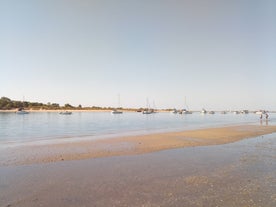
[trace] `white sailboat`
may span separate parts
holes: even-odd
[[[174,109],[170,112],[173,114],[177,114],[178,113],[177,109]]]
[[[186,96],[185,99],[185,105],[187,109],[183,109],[181,112],[181,114],[192,114],[191,110],[190,112],[189,109],[189,108],[186,101]]]
[[[25,97],[23,95],[22,107],[19,108],[16,112],[16,114],[29,114],[29,112],[25,111],[24,108]]]
[[[144,109],[142,113],[145,114],[150,114],[154,113],[153,109],[150,109],[150,106],[148,98],[147,99],[147,106],[145,110]]]
[[[181,114],[192,114],[192,112],[188,110],[184,109],[181,111]]]
[[[121,108],[120,107],[120,95],[118,95],[118,108],[111,111],[111,114],[121,114],[124,112],[117,109]]]
[[[16,114],[29,114],[29,112],[25,111],[23,108],[21,109],[21,108],[17,110],[19,111],[16,111]]]

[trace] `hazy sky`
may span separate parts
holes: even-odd
[[[104,106],[117,106],[118,94],[120,94],[122,107],[145,107],[147,98],[159,108],[185,108],[185,96],[190,109],[197,110],[203,107],[208,110],[223,109],[276,109],[276,1],[270,0],[140,0],[0,0],[0,96],[6,96],[12,99],[32,101],[66,103],[87,106],[95,105]]]

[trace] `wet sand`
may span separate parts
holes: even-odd
[[[0,149],[0,154],[1,158],[0,162],[0,166],[29,164],[40,163],[45,163],[61,161],[76,160],[105,157],[140,154],[178,148],[201,146],[225,144],[248,138],[276,132],[276,126],[244,125],[242,126],[235,126],[194,130],[179,132],[162,133],[136,136],[120,137],[110,139],[92,140],[88,140],[68,139],[58,143],[50,142],[27,143],[26,145],[12,146]]]
[[[246,207],[259,206],[274,207],[276,203],[276,134],[272,134],[243,140],[233,143],[220,145],[193,147],[165,150],[158,152],[127,156],[120,156],[81,160],[14,166],[0,166],[0,207],[11,207],[15,206],[26,207],[48,206],[57,207],[74,207],[95,206],[99,207],[110,206],[118,207],[125,206],[142,207],[170,206],[201,207],[208,207],[221,206],[226,207],[241,206]]]

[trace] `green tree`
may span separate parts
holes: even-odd
[[[63,106],[66,108],[73,108],[73,106],[68,103]]]
[[[1,97],[0,102],[0,109],[5,109],[3,110],[7,109],[11,109],[13,107],[12,102],[9,98],[5,97]]]

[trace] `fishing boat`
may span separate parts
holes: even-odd
[[[202,114],[206,114],[208,112],[203,108],[201,111]]]

